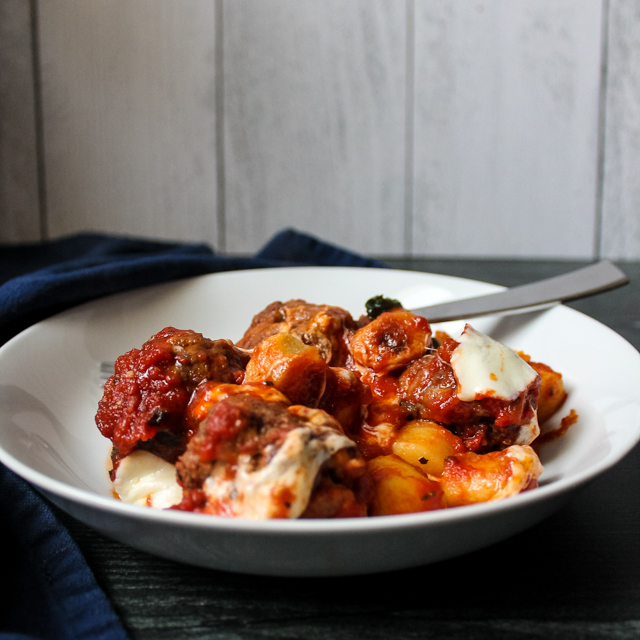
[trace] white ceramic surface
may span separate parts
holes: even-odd
[[[619,335],[589,317],[562,306],[527,314],[472,320],[473,326],[563,372],[570,397],[550,428],[573,407],[580,419],[563,438],[544,446],[541,456],[545,469],[539,489],[504,501],[421,514],[350,520],[253,522],[187,513],[156,510],[124,504],[111,497],[106,465],[110,444],[95,428],[94,416],[101,393],[99,362],[112,360],[166,326],[195,329],[212,338],[239,339],[255,314],[272,301],[294,298],[343,306],[356,316],[362,314],[365,300],[378,293],[400,299],[407,308],[499,290],[495,285],[424,273],[352,268],[296,268],[215,274],[128,292],[80,306],[29,328],[0,349],[0,460],[39,489],[64,510],[103,533],[132,546],[179,561],[226,570],[271,575],[310,576],[359,574],[415,566],[447,558],[495,543],[538,522],[559,507],[575,489],[620,460],[640,440],[640,354]],[[460,331],[463,322],[440,325],[454,335]]]

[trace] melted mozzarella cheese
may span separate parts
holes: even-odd
[[[514,445],[530,445],[540,434],[540,430],[536,412],[529,423],[518,427],[518,433]]]
[[[113,484],[114,489],[123,502],[159,508],[168,508],[179,503],[182,499],[183,491],[176,478],[176,469],[174,465],[146,451],[139,450],[133,452],[122,460],[118,466]]]
[[[203,488],[209,503],[227,505],[234,516],[252,519],[260,519],[278,517],[297,518],[303,513],[309,501],[316,477],[322,464],[341,449],[356,446],[351,440],[334,429],[313,425],[293,429],[287,435],[282,445],[274,452],[272,444],[265,452],[267,456],[272,455],[266,465],[257,470],[253,470],[252,455],[240,455],[234,477],[229,478],[227,466],[222,463],[216,464],[213,473],[205,482]]]
[[[458,383],[457,396],[461,401],[470,401],[486,397],[493,397],[510,402],[516,399],[537,378],[537,373],[510,348],[477,331],[467,324],[451,357],[451,364]]]
[[[510,470],[508,480],[494,495],[490,500],[497,500],[516,495],[520,493],[528,487],[532,481],[537,479],[544,470],[536,453],[530,446],[524,446],[513,445],[500,452],[504,460],[509,462]]]

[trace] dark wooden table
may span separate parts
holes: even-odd
[[[640,448],[636,448],[623,461],[588,485],[561,511],[533,528],[502,543],[462,557],[414,569],[363,577],[308,579],[253,577],[191,567],[147,555],[105,538],[67,516],[59,514],[82,549],[98,581],[111,600],[133,639],[211,638],[228,640],[273,638],[310,640],[454,638],[502,640],[520,638],[571,639],[575,638],[640,639]],[[396,260],[388,262],[395,267],[461,276],[511,286],[559,274],[585,264],[573,262]],[[625,288],[569,305],[605,323],[640,349],[640,263],[619,264],[633,281]]]

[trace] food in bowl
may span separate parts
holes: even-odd
[[[114,375],[107,381],[95,420],[102,434],[112,441],[111,476],[115,493],[123,501],[150,506],[253,519],[363,517],[427,511],[503,499],[535,488],[543,469],[533,445],[539,434],[538,415],[550,416],[558,410],[565,396],[561,375],[546,365],[536,363],[467,325],[458,340],[438,331],[434,336],[428,320],[405,309],[396,301],[379,296],[367,302],[367,314],[356,320],[342,308],[296,300],[273,303],[255,316],[241,341],[211,340],[194,331],[165,328],[144,344],[117,358]]]

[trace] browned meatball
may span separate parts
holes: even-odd
[[[410,407],[416,417],[446,425],[463,440],[468,450],[482,453],[496,449],[503,449],[513,444],[520,444],[521,434],[528,430],[530,424],[535,420],[540,381],[539,377],[512,402],[497,398],[487,397],[478,400],[462,401],[457,396],[458,383],[451,365],[451,355],[459,343],[447,337],[434,353],[426,355],[410,364],[399,378],[400,396],[405,405]]]
[[[279,446],[288,432],[300,425],[304,420],[283,409],[279,403],[264,401],[246,393],[227,397],[214,404],[184,453],[177,463],[178,474],[186,491],[201,489],[204,482],[211,474],[213,466],[220,460],[232,466],[236,464],[241,453],[249,453],[257,467],[266,463],[265,447],[269,445]]]
[[[251,518],[302,518],[310,508],[309,517],[366,516],[370,487],[364,461],[355,448],[355,444],[344,435],[337,422],[323,411],[297,405],[284,408],[281,403],[268,402],[253,395],[239,394],[225,398],[214,405],[177,463],[178,474],[185,489],[185,499],[179,508],[227,516]]]
[[[96,422],[102,434],[114,443],[114,463],[137,448],[145,449],[171,462],[185,450],[187,439],[191,434],[184,418],[186,408],[193,390],[203,380],[233,383],[241,382],[249,356],[226,340],[210,340],[195,332],[168,327],[156,334],[139,349],[134,349],[116,359],[114,375],[107,381],[96,417]]]
[[[253,349],[265,339],[278,333],[284,332],[293,334],[306,344],[317,347],[325,361],[332,366],[344,366],[348,356],[347,343],[345,333],[355,331],[358,326],[349,313],[338,307],[311,304],[301,300],[291,300],[285,303],[275,301],[253,318],[251,325],[243,337],[237,344],[242,348]]]

